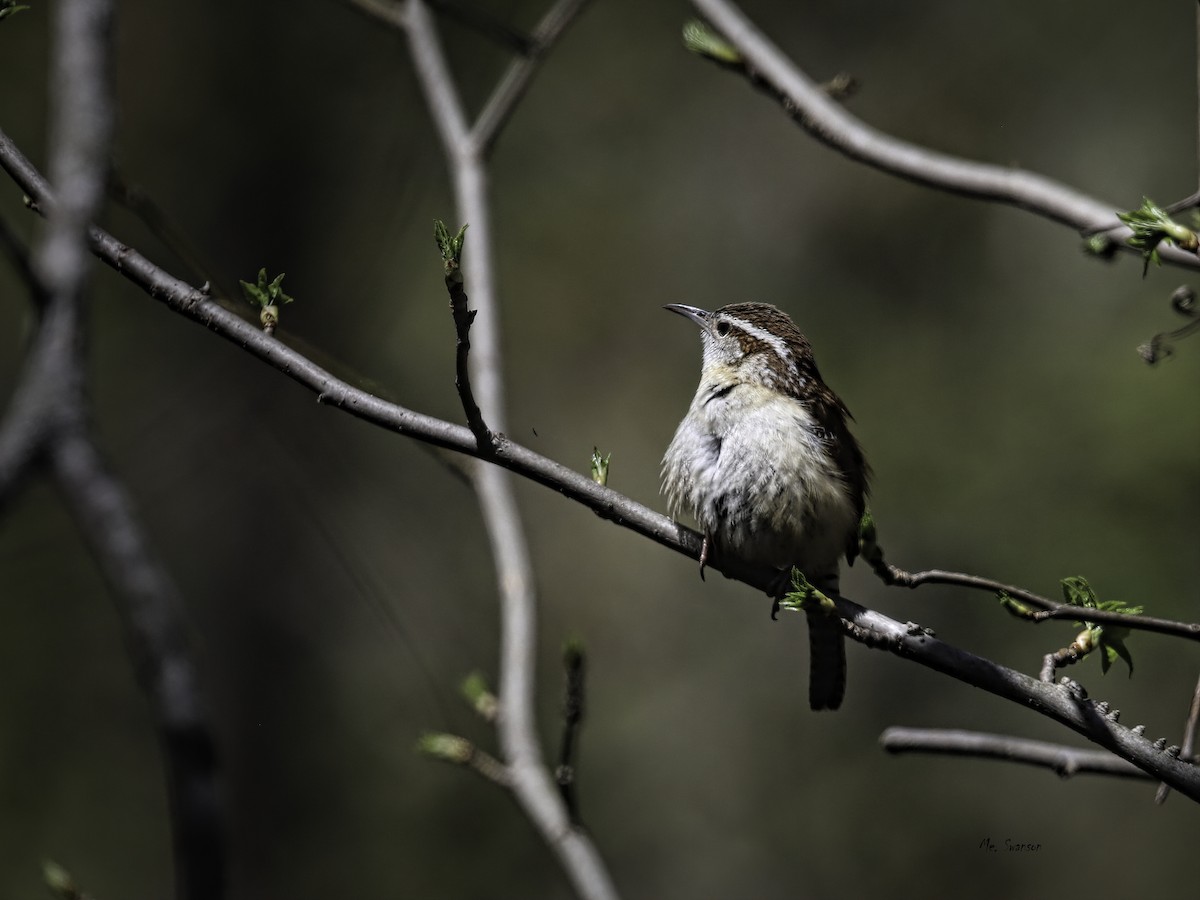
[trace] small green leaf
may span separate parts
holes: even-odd
[[[267,293],[273,302],[277,302],[285,304],[292,302],[293,298],[282,291],[281,283],[286,274],[280,273],[267,286]]]
[[[1134,667],[1131,655],[1122,637],[1117,637],[1110,633],[1105,636],[1103,647],[1105,655],[1104,659],[1110,666],[1118,657],[1125,662],[1129,670],[1128,677],[1132,677]],[[1106,672],[1108,667],[1102,663],[1102,670]],[[1124,631],[1125,629],[1110,629],[1110,631]]]
[[[255,284],[240,280],[239,281],[247,301],[260,307],[260,320],[268,334],[272,333],[279,319],[279,305],[293,302],[294,298],[284,292],[281,285],[286,274],[281,273],[269,281],[265,267],[259,270]]]
[[[1071,605],[1095,609],[1097,606],[1095,593],[1084,576],[1071,576],[1061,580],[1064,603]]]
[[[611,453],[604,455],[601,454],[597,447],[593,447],[591,462],[591,477],[593,481],[601,485],[607,485]]]
[[[683,45],[690,51],[727,65],[737,65],[742,63],[742,58],[736,49],[702,22],[694,19],[685,23],[682,33]]]
[[[482,673],[476,671],[469,674],[464,680],[460,687],[461,693],[475,711],[485,719],[489,721],[494,720],[498,707],[498,699],[490,689]]]
[[[1017,600],[1004,591],[997,592],[997,598],[1005,610],[1011,614],[1020,618],[1029,618],[1035,614],[1037,610]]]
[[[434,225],[435,240],[448,272],[453,268],[457,269],[460,265],[462,249],[465,241],[465,231],[469,225],[465,224],[452,236],[442,220],[435,220]]]
[[[1112,259],[1116,252],[1117,246],[1110,238],[1103,234],[1095,234],[1086,239],[1083,245],[1083,249],[1086,254],[1107,260]]]
[[[794,611],[804,610],[816,607],[827,612],[834,611],[835,605],[831,599],[812,584],[798,568],[793,567],[791,572],[793,589],[779,601],[779,608]]]
[[[1200,245],[1200,239],[1194,231],[1174,221],[1167,213],[1148,198],[1144,197],[1142,205],[1138,209],[1116,214],[1117,218],[1131,229],[1131,234],[1125,241],[1130,247],[1143,253],[1143,278],[1151,261],[1157,265],[1161,263],[1157,249],[1160,243],[1165,240],[1186,250],[1195,251]]]
[[[869,508],[865,508],[859,524],[858,553],[870,565],[877,567],[883,563],[884,554],[878,543],[876,523]],[[853,565],[853,558],[849,561]]]
[[[564,666],[568,669],[578,668],[583,662],[586,652],[586,646],[583,640],[578,637],[570,637],[564,642],[563,649],[563,658]]]
[[[877,539],[877,532],[876,525],[871,512],[869,508],[865,508],[860,520],[859,527],[860,540],[864,543],[874,543]]]
[[[252,304],[263,306],[269,305],[270,301],[268,295],[256,285],[251,284],[245,281],[238,280],[248,301]]]
[[[1130,629],[1115,625],[1092,623],[1083,614],[1076,624],[1087,630],[1088,641],[1085,653],[1097,648],[1100,652],[1101,672],[1106,674],[1112,664],[1118,658],[1124,661],[1129,668],[1130,678],[1133,670],[1132,657],[1124,641],[1131,634]],[[1082,608],[1128,615],[1140,615],[1144,608],[1139,605],[1130,605],[1121,600],[1099,601],[1087,580],[1080,575],[1062,579],[1064,603]]]
[[[69,872],[59,864],[51,860],[44,860],[42,866],[42,876],[44,882],[51,892],[64,900],[87,900],[87,895],[83,893]]]
[[[474,751],[473,745],[466,739],[453,734],[429,732],[422,735],[418,740],[417,749],[425,754],[444,761],[460,764],[468,762]]]

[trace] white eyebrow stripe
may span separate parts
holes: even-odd
[[[742,319],[732,316],[727,316],[730,321],[750,335],[759,339],[770,346],[787,363],[793,363],[791,350],[782,338],[756,325],[749,323]]]

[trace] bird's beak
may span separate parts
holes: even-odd
[[[710,316],[709,312],[699,308],[682,304],[669,304],[664,306],[664,309],[677,313],[690,319],[702,328],[707,328]]]

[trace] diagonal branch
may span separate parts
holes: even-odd
[[[691,0],[693,5],[736,51],[737,61],[726,61],[726,67],[739,71],[778,102],[813,137],[847,157],[918,184],[969,197],[1013,205],[1072,228],[1084,235],[1105,230],[1118,247],[1134,253],[1123,241],[1131,232],[1116,220],[1116,208],[1050,178],[1029,171],[966,160],[898,139],[866,124],[837,103],[746,18],[737,5],[726,0]],[[1200,268],[1200,257],[1173,246],[1160,246],[1158,252],[1163,260],[1188,268]]]
[[[93,262],[90,245],[96,233],[90,224],[100,212],[107,178],[114,114],[109,56],[113,13],[111,0],[66,0],[58,6],[51,71],[52,118],[50,165],[54,195],[25,159],[12,159],[24,175],[35,177],[46,224],[33,248],[27,273],[35,296],[42,299],[39,326],[9,412],[0,430],[0,499],[11,489],[34,458],[47,459],[66,502],[113,590],[137,680],[147,698],[164,751],[170,800],[178,895],[183,900],[210,900],[223,894],[224,855],[215,777],[215,750],[204,716],[174,589],[164,571],[152,559],[126,493],[102,461],[91,434],[84,370],[83,303]]]
[[[1149,616],[1094,609],[1054,601],[1021,588],[980,576],[963,573],[934,569],[911,573],[889,564],[880,557],[870,562],[876,573],[886,584],[915,589],[924,584],[938,584],[959,586],[995,593],[1003,593],[1038,610],[1023,617],[1036,623],[1051,620],[1067,620],[1109,624],[1133,629],[1166,634],[1189,640],[1200,641],[1200,623],[1189,623]]]
[[[560,0],[545,15],[534,29],[522,58],[517,59],[510,65],[480,113],[471,131],[471,139],[481,156],[489,156],[503,128],[527,90],[543,59],[585,7],[590,0]]]
[[[182,613],[183,603],[172,580],[150,552],[148,542],[124,488],[108,468],[89,435],[71,430],[54,439],[49,452],[53,475],[82,536],[97,561],[118,602],[126,645],[138,681],[149,703],[163,750],[171,815],[178,895],[182,900],[206,900],[224,895],[224,843],[217,783],[217,754],[209,729]]]
[[[1189,708],[1189,712],[1184,727],[1182,743],[1180,754],[1184,759],[1190,759],[1194,757],[1196,747],[1197,729],[1200,724],[1200,681],[1198,679]],[[1155,802],[1159,804],[1164,803],[1170,791],[1169,785],[1161,784],[1156,793]]]
[[[881,748],[892,754],[923,753],[1002,760],[1048,768],[1065,779],[1078,774],[1095,774],[1142,779],[1148,779],[1146,772],[1106,751],[1086,750],[1048,742],[1001,735],[958,730],[890,727],[879,736]]]

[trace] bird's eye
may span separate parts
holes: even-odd
[[[729,333],[731,326],[729,322],[722,320],[717,323],[716,328],[717,333],[722,336],[726,335]]]

